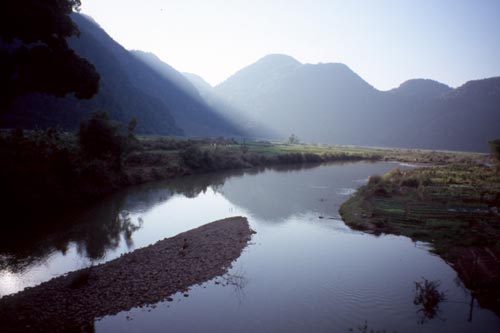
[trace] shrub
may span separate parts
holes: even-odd
[[[402,180],[400,184],[400,186],[411,187],[416,188],[418,187],[420,183],[419,179],[413,176]]]
[[[496,139],[489,142],[491,150],[491,155],[493,162],[497,164],[498,165],[500,165],[500,139]]]
[[[86,121],[82,121],[78,133],[78,142],[84,159],[90,160],[93,159],[108,161],[112,168],[116,170],[120,170],[124,153],[129,151],[135,140],[133,134],[136,124],[133,119],[129,125],[129,132],[126,136],[119,124],[110,120],[106,112],[100,111],[92,112],[90,119]]]
[[[376,185],[382,182],[382,177],[379,175],[373,175],[369,177],[368,184],[370,186]]]

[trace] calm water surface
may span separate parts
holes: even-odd
[[[238,215],[246,216],[257,233],[227,275],[191,288],[188,297],[176,293],[173,302],[162,302],[150,307],[139,308],[102,318],[95,322],[96,332],[355,332],[383,330],[390,332],[500,332],[500,318],[474,303],[470,320],[470,292],[463,288],[454,271],[440,258],[429,253],[426,244],[413,242],[408,238],[389,235],[379,237],[351,230],[341,221],[338,213],[339,205],[373,174],[382,174],[397,165],[389,163],[355,163],[227,173],[190,177],[164,183],[150,184],[125,191],[109,198],[93,208],[65,218],[62,228],[57,231],[27,236],[30,240],[24,248],[1,249],[0,295],[10,294],[72,270],[112,259],[124,253],[217,219]],[[426,316],[414,302],[415,283],[425,279],[440,282],[439,290],[447,295],[433,316]]]

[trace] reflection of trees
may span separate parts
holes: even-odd
[[[245,271],[240,269],[232,273],[227,273],[221,276],[222,281],[222,286],[231,286],[235,289],[233,291],[235,296],[238,300],[241,305],[243,299],[245,295],[244,289],[248,283],[248,279],[245,275]]]
[[[132,234],[141,228],[143,224],[142,218],[138,218],[137,224],[133,222],[128,211],[120,211],[114,218],[113,223],[106,224],[102,224],[102,229],[100,230],[93,229],[91,234],[87,233],[85,237],[77,241],[77,247],[78,253],[84,255],[90,259],[94,260],[103,258],[108,250],[117,248],[120,244],[121,237],[123,237],[129,250],[133,245]]]
[[[420,317],[419,319],[419,323],[422,324],[431,319],[435,318],[439,313],[439,306],[441,302],[445,300],[445,293],[438,290],[440,286],[440,281],[430,281],[424,278],[423,277],[421,282],[415,281],[415,294],[413,302],[416,305],[421,307],[417,311]]]
[[[0,270],[8,268],[13,272],[20,272],[35,264],[44,260],[50,255],[55,252],[66,254],[72,242],[76,244],[78,253],[92,260],[97,260],[103,258],[107,251],[117,248],[120,244],[122,236],[129,248],[133,246],[133,235],[135,231],[142,227],[142,220],[133,221],[128,212],[144,212],[168,200],[175,194],[180,194],[192,199],[211,188],[217,191],[223,186],[228,178],[237,178],[246,175],[254,175],[267,170],[272,170],[282,172],[289,172],[315,168],[317,164],[294,165],[279,165],[266,168],[262,167],[249,169],[203,174],[146,184],[124,190],[89,208],[84,208],[70,212],[64,212],[62,216],[55,218],[51,216],[39,216],[35,219],[27,220],[18,219],[15,215],[5,217],[12,222],[4,224],[4,229],[0,234]]]
[[[103,203],[82,212],[78,211],[63,216],[58,219],[50,219],[30,222],[31,227],[20,228],[7,235],[3,234],[0,237],[0,269],[8,268],[14,272],[22,271],[32,265],[44,260],[54,252],[58,251],[65,255],[69,248],[71,243],[76,243],[78,252],[92,260],[102,258],[108,250],[118,247],[122,236],[125,240],[128,247],[132,246],[132,234],[142,226],[142,221],[133,222],[124,207],[126,196],[118,195]],[[9,237],[16,242],[7,241]]]

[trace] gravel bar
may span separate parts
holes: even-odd
[[[0,299],[0,332],[93,332],[95,319],[108,315],[112,315],[136,307],[158,303],[178,291],[185,291],[190,286],[204,282],[226,273],[232,262],[239,257],[251,238],[252,232],[245,217],[233,217],[213,222],[126,254],[112,261],[70,273],[53,279],[40,285]]]

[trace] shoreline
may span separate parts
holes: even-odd
[[[340,212],[345,224],[351,228],[376,235],[385,234],[403,235],[415,241],[423,241],[432,245],[432,252],[438,255],[457,272],[458,277],[470,291],[472,297],[477,299],[480,305],[491,310],[500,315],[500,245],[498,241],[500,234],[498,207],[500,203],[500,179],[493,169],[483,166],[459,165],[426,167],[403,171],[396,169],[383,176],[372,176],[367,184],[359,189],[352,197],[342,204]]]
[[[66,274],[15,294],[5,296],[0,299],[0,332],[30,332],[93,331],[95,319],[125,311],[135,307],[151,305],[167,299],[171,295],[179,291],[186,291],[190,286],[204,282],[226,273],[234,260],[239,257],[254,233],[250,228],[247,219],[243,217],[231,217],[209,223],[197,228],[157,242],[148,246],[123,255],[117,259],[95,266]]]

